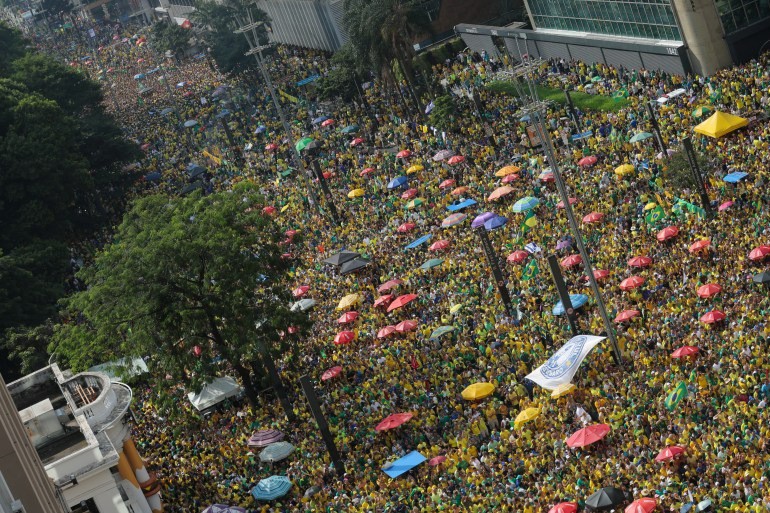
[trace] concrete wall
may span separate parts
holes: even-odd
[[[714,0],[672,0],[672,4],[677,15],[682,35],[687,46],[693,71],[701,75],[710,75],[720,69],[731,65],[733,61],[726,41],[724,37],[721,24]]]

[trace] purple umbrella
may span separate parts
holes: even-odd
[[[566,239],[559,240],[556,246],[556,250],[567,249],[565,248],[570,248],[572,244],[570,240]]]
[[[496,217],[496,214],[492,212],[485,212],[476,217],[473,221],[471,227],[474,229],[484,225],[485,222]]]
[[[433,158],[434,161],[442,161],[454,155],[454,152],[450,150],[446,149],[442,150],[441,150],[434,155]]]
[[[221,504],[213,504],[206,508],[202,513],[246,513],[246,510],[244,508],[236,506],[229,506]]]
[[[256,432],[252,435],[248,441],[248,447],[265,447],[270,444],[283,440],[285,435],[280,431],[272,429],[267,429]]]

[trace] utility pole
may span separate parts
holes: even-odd
[[[514,316],[510,294],[504,277],[500,268],[498,258],[489,238],[486,227],[483,224],[475,229],[481,240],[482,246],[486,255],[492,275],[499,292],[507,314],[510,316]]]
[[[698,162],[692,146],[691,139],[688,137],[681,140],[694,178],[698,188],[701,199],[702,206],[706,212],[707,216],[711,216],[712,212],[709,198]]]
[[[337,474],[341,479],[345,474],[345,470],[344,463],[340,455],[320,406],[315,390],[307,375],[300,376],[300,383],[308,403],[311,413],[316,421],[321,435]]]
[[[556,256],[552,254],[547,257],[547,259],[552,276],[552,277],[569,322],[570,328],[574,337],[579,334],[576,322],[575,321],[574,309],[562,275],[560,266]]]

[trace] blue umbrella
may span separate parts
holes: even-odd
[[[146,75],[150,75],[155,73],[159,71],[161,69],[158,67],[151,69],[145,72]]]
[[[260,481],[251,491],[251,493],[255,500],[266,501],[270,501],[282,497],[287,494],[292,487],[291,481],[286,476],[281,476],[273,475]]]
[[[134,78],[136,80],[141,80],[145,78],[145,75],[140,73],[140,74],[135,75]]]
[[[388,189],[393,189],[407,185],[408,179],[406,176],[399,176],[390,181],[387,186]]]
[[[518,213],[522,213],[530,210],[534,208],[539,205],[540,201],[536,198],[529,196],[517,201],[513,206],[512,211]]]
[[[145,180],[148,181],[159,181],[162,175],[158,172],[151,172],[146,175],[145,176]]]
[[[523,122],[527,122],[531,121],[531,117],[528,114],[520,118],[520,121]]]
[[[230,111],[229,110],[225,108],[226,109],[222,109],[216,116],[217,119],[220,119],[225,117],[229,115],[230,113]]]
[[[359,126],[354,124],[353,125],[349,125],[341,129],[341,132],[345,134],[355,133],[359,130]]]
[[[260,460],[264,462],[270,462],[279,461],[285,459],[293,452],[295,448],[291,443],[285,442],[276,442],[269,445],[262,450],[259,455]]]
[[[450,212],[454,212],[462,210],[465,208],[478,204],[475,200],[471,199],[467,199],[459,203],[449,205],[447,208]]]
[[[194,120],[189,120],[185,121],[184,126],[184,127],[189,128],[196,126],[198,123],[198,121],[193,119]]]
[[[267,128],[265,127],[267,126],[262,125],[258,126],[254,133],[257,134],[261,134],[265,132],[266,132]]]
[[[315,124],[319,124],[328,119],[330,119],[329,117],[325,116],[321,116],[312,120],[312,123]]]
[[[431,234],[427,234],[417,239],[406,246],[405,245],[406,249],[413,249],[421,245],[426,242],[430,239],[432,235]]]
[[[473,221],[471,227],[474,229],[484,225],[486,221],[490,220],[497,216],[494,212],[484,212],[476,217]]]
[[[737,183],[743,179],[744,177],[748,176],[748,173],[742,172],[732,172],[724,177],[723,180],[728,183]]]
[[[499,228],[503,226],[507,223],[507,218],[500,216],[496,216],[484,222],[484,226],[486,230],[493,230]]]
[[[170,107],[166,108],[165,108],[159,113],[164,116],[165,116],[171,113],[172,112],[174,112],[174,109]]]
[[[570,294],[570,300],[574,309],[579,308],[586,304],[588,300],[588,296],[581,294]],[[553,315],[560,316],[565,314],[565,310],[563,305],[560,300],[554,307],[552,311]]]
[[[412,451],[406,455],[382,467],[382,469],[390,478],[395,478],[405,473],[424,462],[427,458],[417,451]]]

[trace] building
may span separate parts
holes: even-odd
[[[501,37],[506,50],[524,47],[529,55],[536,57],[574,59],[589,62],[601,62],[629,68],[659,69],[680,74],[694,72],[703,75],[711,74],[721,68],[757,57],[763,45],[770,50],[770,0],[525,0],[527,13],[532,29],[509,29],[505,27],[458,25],[455,29],[472,49],[497,54],[502,45],[492,39]]]
[[[10,395],[11,403],[1,402],[3,416],[16,415],[20,420],[26,435],[25,444],[8,444],[0,438],[0,448],[6,456],[0,459],[0,471],[10,485],[12,495],[25,502],[35,490],[55,490],[66,509],[41,509],[25,507],[27,512],[67,511],[81,513],[158,513],[162,511],[160,484],[152,473],[148,472],[130,434],[132,390],[121,382],[112,382],[107,375],[99,372],[89,372],[73,375],[53,364],[7,385],[2,395]],[[44,483],[21,475],[13,464],[15,458],[41,464],[47,478]],[[34,450],[34,456],[21,452],[26,447]],[[9,476],[14,476],[15,480],[9,482]]]

